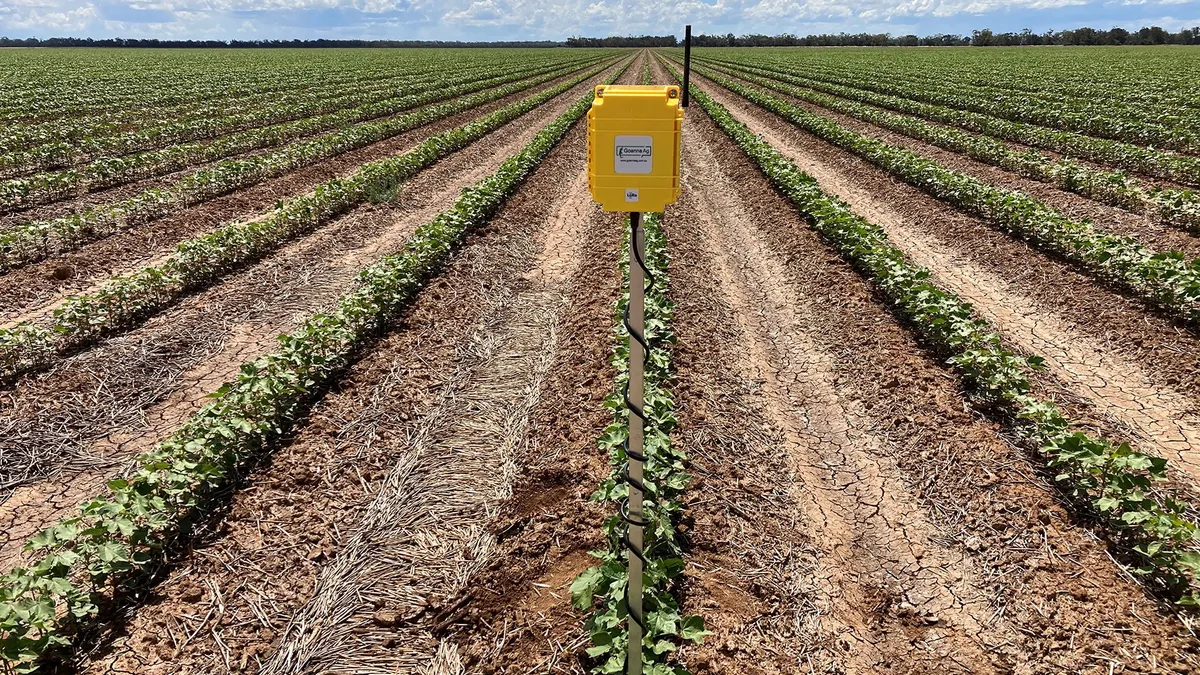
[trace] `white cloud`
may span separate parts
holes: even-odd
[[[883,21],[904,17],[952,17],[962,15],[976,15],[1001,10],[1041,10],[1088,4],[1091,0],[861,0],[851,2],[841,0],[763,0],[745,9],[746,16],[764,20],[789,20],[793,21],[843,19],[857,18],[866,21]]]
[[[464,10],[450,12],[444,15],[443,20],[449,22],[461,22],[473,25],[486,25],[509,24],[515,22],[515,15],[506,11],[508,8],[503,6],[495,0],[477,0]]]
[[[222,13],[241,11],[263,11],[325,9],[347,9],[375,13],[402,10],[410,4],[404,0],[153,0],[145,1],[140,0],[133,2],[121,3],[133,9]]]
[[[684,23],[692,23],[700,33],[796,33],[877,31],[926,33],[949,29],[965,32],[981,26],[977,17],[1003,16],[1043,30],[1048,27],[1038,12],[1085,4],[1097,9],[1097,22],[1118,23],[1138,20],[1137,9],[1125,5],[1170,5],[1200,8],[1200,0],[0,0],[0,35],[70,35],[150,37],[304,37],[466,39],[561,39],[571,35],[679,34]]]
[[[45,34],[52,33],[60,34],[72,31],[84,31],[99,15],[96,6],[90,3],[59,3],[33,2],[26,0],[9,0],[8,12],[4,19],[4,26],[29,33]]]

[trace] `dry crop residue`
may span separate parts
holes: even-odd
[[[336,579],[337,560],[348,552],[369,516],[404,480],[406,466],[438,473],[439,461],[415,463],[414,444],[423,428],[435,433],[425,441],[437,440],[438,425],[428,426],[430,412],[447,403],[458,405],[459,385],[485,385],[488,363],[507,371],[511,347],[540,359],[545,336],[526,330],[518,306],[522,294],[538,295],[521,275],[529,260],[520,255],[540,240],[548,212],[567,195],[559,179],[564,167],[579,163],[581,128],[573,131],[485,231],[474,237],[451,267],[425,289],[403,326],[371,349],[342,385],[313,411],[313,420],[235,495],[221,530],[193,552],[159,588],[151,603],[138,609],[127,631],[86,672],[251,672],[265,666],[280,647],[290,621],[312,603],[321,571]],[[375,659],[370,647],[399,642],[407,620],[423,616],[419,606],[406,607],[399,600],[417,600],[412,588],[371,584],[357,590],[383,604],[351,602],[348,612],[364,620],[356,634],[364,638],[353,653],[368,663]],[[481,561],[488,544],[468,545],[471,533],[480,533],[487,520],[485,510],[473,512],[478,527],[447,528],[445,532],[464,536],[463,545],[438,550],[436,527],[420,538],[445,555],[442,570],[451,578]],[[476,444],[477,456],[500,460],[479,465],[472,479],[481,493],[499,490],[494,469],[511,460],[498,449]],[[405,551],[416,539],[391,537],[398,530],[375,532],[387,545],[376,553]],[[496,396],[515,396],[508,410],[521,410],[531,393],[504,383]],[[490,330],[513,320],[513,340],[496,341]],[[209,581],[222,590],[220,612],[208,613],[218,598],[209,587],[194,585],[195,578]],[[179,633],[196,635],[185,647],[162,637]],[[471,410],[496,422],[496,408]],[[470,420],[471,416],[442,420],[451,425]],[[412,569],[399,565],[392,571],[401,575]],[[445,480],[456,481],[454,473],[442,473]]]
[[[207,290],[190,296],[139,328],[71,359],[54,371],[20,381],[0,415],[0,425],[12,429],[0,459],[0,476],[19,476],[26,483],[9,503],[0,504],[0,522],[11,521],[15,527],[0,537],[0,567],[6,569],[27,538],[80,503],[72,498],[82,493],[96,493],[117,471],[119,463],[153,446],[207,401],[205,397],[237,372],[240,365],[274,348],[276,334],[290,330],[311,313],[325,309],[353,285],[356,271],[374,259],[399,249],[414,229],[454,203],[462,189],[491,172],[592,86],[582,84],[444,160],[404,184],[396,202],[362,206]],[[71,498],[33,499],[24,495],[67,495]]]
[[[1003,189],[1020,191],[1040,200],[1071,218],[1092,220],[1106,231],[1131,235],[1140,239],[1145,245],[1158,250],[1182,250],[1191,258],[1200,254],[1200,238],[1179,229],[1145,216],[1114,207],[1059,188],[1054,185],[1024,177],[1012,172],[934,145],[772,90],[767,90],[771,95],[833,121],[844,127],[894,146],[905,148],[952,169]],[[756,84],[733,79],[753,88],[763,88]],[[945,125],[929,122],[934,127]]]
[[[0,306],[5,308],[0,320],[12,320],[17,312],[27,312],[66,294],[83,292],[94,283],[109,276],[134,270],[170,250],[178,241],[210,231],[237,218],[249,219],[283,199],[301,194],[331,179],[350,173],[364,163],[403,153],[430,137],[480,118],[529,95],[531,91],[522,91],[365,147],[345,153],[297,170],[195,205],[182,211],[86,245],[76,250],[51,257],[45,261],[9,271],[0,277]],[[56,203],[50,212],[33,211],[20,214],[22,221],[50,217],[68,209]],[[540,85],[537,90],[551,87],[572,77],[568,75]],[[60,268],[70,270],[70,277],[66,280],[55,278],[54,271]],[[107,196],[107,192],[89,197]],[[190,167],[188,173],[200,167]],[[411,110],[400,115],[413,114]]]
[[[569,584],[595,560],[586,553],[603,547],[600,524],[607,515],[604,505],[588,501],[591,492],[608,473],[607,459],[595,444],[610,415],[601,405],[614,377],[610,365],[614,303],[621,283],[617,259],[622,223],[619,215],[600,213],[591,202],[581,170],[581,195],[555,216],[546,249],[561,246],[574,237],[582,248],[579,272],[571,283],[568,304],[575,309],[560,321],[560,350],[547,378],[528,436],[527,467],[489,526],[498,551],[493,562],[438,615],[437,628],[443,644],[453,645],[469,672],[525,674],[531,672],[583,672],[582,651],[587,645],[581,617],[569,604]],[[535,279],[559,276],[557,262],[535,274]]]

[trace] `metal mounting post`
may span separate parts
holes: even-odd
[[[628,675],[641,675],[643,663],[641,645],[644,632],[643,595],[644,527],[647,523],[643,513],[644,485],[643,481],[644,445],[643,429],[644,367],[648,346],[644,338],[645,254],[645,233],[641,225],[642,213],[633,211],[630,215],[630,230],[629,300],[626,311],[625,324],[630,336],[629,345],[629,381],[625,397],[629,413],[628,444],[626,450],[628,461],[625,476],[628,492],[622,515],[627,523],[626,543],[627,549],[628,579],[626,599],[629,613],[627,671]]]

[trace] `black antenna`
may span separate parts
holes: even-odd
[[[689,102],[690,59],[691,41],[691,25],[686,25],[685,30],[684,59],[683,89],[682,106],[686,108]]]

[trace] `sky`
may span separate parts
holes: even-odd
[[[1200,0],[0,0],[0,37],[151,37],[167,39],[288,39],[299,38],[487,40],[561,40],[573,35],[586,36],[682,34],[683,24],[691,23],[696,34],[797,34],[860,32],[926,35],[944,33],[968,34],[979,27],[1002,31],[1065,29],[1087,25],[1095,28],[1161,26],[1171,31],[1200,25]]]

